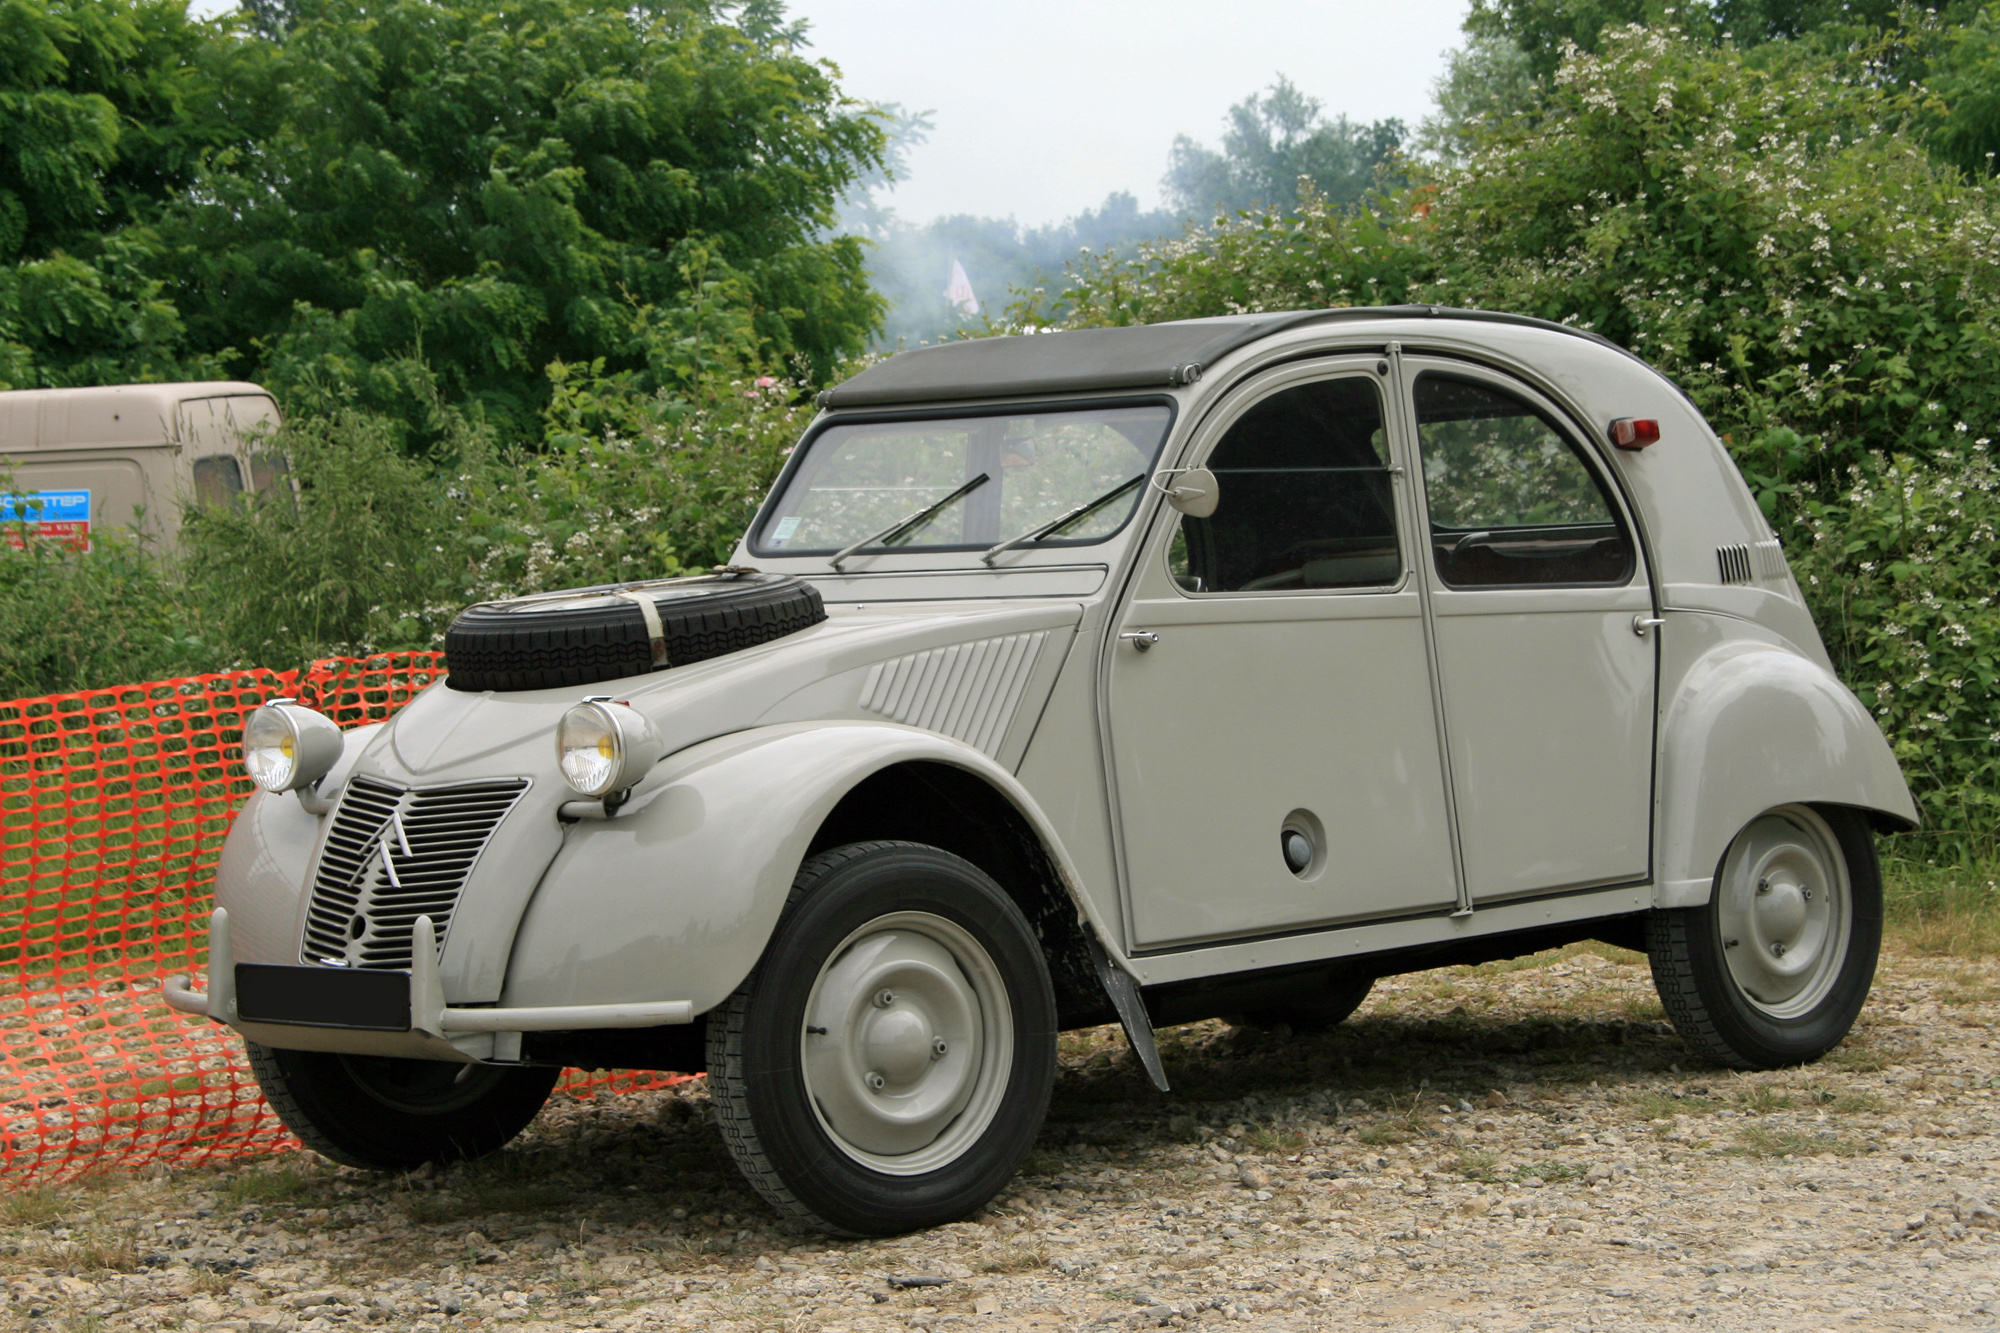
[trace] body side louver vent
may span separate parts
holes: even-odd
[[[1754,544],[1752,548],[1752,561],[1756,577],[1762,581],[1782,586],[1787,582],[1790,572],[1780,541],[1774,539],[1767,539]]]
[[[914,654],[871,667],[861,691],[860,708],[891,720],[952,736],[991,756],[997,754],[1048,633],[1037,632],[976,641]]]
[[[1751,560],[1751,548],[1744,544],[1733,544],[1717,547],[1720,581],[1725,584],[1746,584],[1754,581]]]

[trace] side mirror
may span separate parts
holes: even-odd
[[[1219,501],[1219,490],[1217,478],[1211,471],[1202,466],[1170,474],[1162,484],[1169,505],[1178,511],[1195,518],[1207,518],[1216,511]]]

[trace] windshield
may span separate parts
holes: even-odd
[[[833,425],[815,435],[752,543],[759,555],[832,554],[861,541],[855,561],[868,551],[913,549],[982,551],[1061,517],[1152,467],[1171,420],[1171,409],[1162,403],[1130,406]],[[1136,486],[1036,545],[1077,545],[1101,541],[1118,531],[1135,508],[1143,490]],[[898,530],[898,523],[962,489],[963,493],[925,520]],[[966,487],[983,473],[988,483]]]

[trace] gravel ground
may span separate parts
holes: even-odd
[[[917,1236],[874,1242],[834,1241],[781,1227],[727,1162],[698,1082],[672,1091],[558,1101],[500,1158],[444,1172],[378,1178],[297,1153],[226,1169],[101,1178],[0,1199],[0,1329],[459,1330],[1005,1330],[1246,1324],[1255,1329],[1860,1329],[2000,1326],[1999,963],[1891,957],[1855,1036],[1818,1067],[1747,1076],[1694,1067],[1661,1015],[1639,956],[1584,946],[1515,963],[1384,981],[1358,1016],[1329,1035],[1194,1025],[1161,1034],[1176,1092],[1152,1094],[1113,1030],[1069,1035],[1049,1128],[1013,1188],[977,1218]]]

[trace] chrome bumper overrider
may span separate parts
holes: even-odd
[[[418,917],[414,927],[412,967],[409,971],[411,1031],[441,1040],[461,1035],[614,1028],[637,1028],[691,1023],[695,1016],[691,1001],[598,1005],[534,1007],[448,1007],[438,968],[434,926],[429,917]],[[166,982],[164,998],[176,1010],[239,1027],[244,1022],[237,1011],[235,972],[227,909],[217,908],[212,915],[206,993],[193,990],[191,977]],[[279,1025],[256,1023],[262,1033]],[[328,1028],[299,1029],[323,1034]]]

